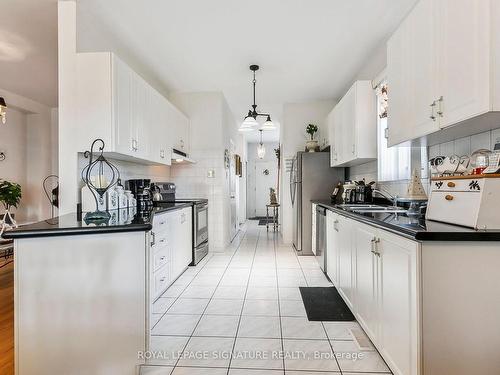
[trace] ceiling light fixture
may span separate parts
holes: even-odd
[[[6,122],[6,110],[7,106],[5,101],[3,97],[0,97],[0,117],[2,124],[5,124]]]
[[[259,159],[263,159],[265,156],[266,150],[262,140],[262,129],[259,129],[260,135],[260,142],[257,148],[257,155]]]
[[[261,130],[272,130],[277,129],[271,119],[270,114],[262,113],[258,113],[256,109],[257,108],[256,101],[256,71],[260,69],[258,65],[250,65],[250,69],[253,73],[253,103],[252,108],[245,117],[244,120],[239,129],[239,131],[246,132],[250,131],[257,130],[258,125],[257,118],[259,116],[267,116],[267,120],[262,127]]]

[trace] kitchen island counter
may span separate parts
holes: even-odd
[[[311,203],[320,205],[336,213],[357,221],[384,229],[407,238],[418,241],[500,241],[500,230],[477,230],[470,228],[435,221],[425,220],[425,217],[417,218],[408,217],[407,214],[382,212],[370,213],[358,213],[347,210],[340,205],[334,204],[327,200],[313,200]]]
[[[152,230],[152,222],[155,215],[174,210],[190,207],[192,203],[187,202],[185,203],[163,203],[149,210],[142,212],[132,212],[132,210],[127,208],[109,211],[111,217],[109,221],[98,225],[78,217],[77,213],[72,213],[24,226],[5,232],[2,237],[6,239],[28,238],[39,237],[90,234],[118,233],[123,232],[145,231],[146,232]]]

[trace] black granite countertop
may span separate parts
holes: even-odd
[[[433,221],[426,220],[424,216],[420,217],[410,217],[405,214],[397,213],[378,212],[374,213],[355,213],[348,210],[340,205],[333,204],[329,201],[323,200],[315,200],[311,201],[346,217],[371,225],[385,229],[399,235],[418,241],[500,241],[500,230],[475,230],[470,228]]]
[[[111,217],[109,221],[98,225],[94,223],[87,222],[83,219],[80,219],[76,213],[72,213],[60,216],[53,219],[49,219],[32,224],[24,226],[5,232],[2,237],[6,239],[31,238],[36,237],[59,236],[90,234],[142,231],[148,231],[152,229],[152,223],[154,215],[170,211],[192,206],[192,202],[185,202],[181,203],[163,203],[149,210],[137,212],[135,208],[127,208],[109,211]]]

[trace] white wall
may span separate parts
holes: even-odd
[[[42,220],[50,217],[50,205],[42,189],[42,180],[50,174],[57,174],[57,153],[53,152],[56,147],[56,141],[53,137],[57,130],[57,119],[51,116],[54,110],[30,99],[0,89],[0,96],[4,97],[8,106],[7,111],[7,123],[0,126],[0,149],[6,153],[6,160],[0,163],[0,178],[16,182],[21,185],[23,197],[17,215],[21,222],[32,222]]]
[[[248,190],[247,195],[247,217],[250,218],[255,216],[256,202],[256,196],[259,194],[264,194],[268,197],[269,192],[266,186],[257,186],[256,180],[257,180],[255,172],[256,163],[263,161],[266,162],[274,162],[275,170],[277,172],[277,160],[274,149],[279,147],[279,142],[265,142],[264,145],[266,149],[266,153],[264,159],[259,159],[257,155],[257,148],[259,143],[247,143],[248,151],[247,158],[248,162],[247,175],[247,186]],[[276,179],[275,187],[276,189],[277,181]]]
[[[2,179],[20,184],[21,186],[23,197],[21,204],[18,210],[13,209],[20,221],[24,220],[27,213],[25,202],[26,178],[27,135],[27,118],[26,114],[11,108],[7,108],[7,118],[8,122],[4,125],[0,124],[0,151],[4,152],[6,157],[5,161],[0,161],[0,179]],[[3,205],[0,205],[0,214],[5,211]],[[6,99],[8,105],[8,99]]]
[[[236,147],[235,151],[241,154],[241,142],[237,142],[240,136],[237,132],[236,124],[223,95],[218,92],[199,92],[197,93],[175,93],[170,96],[170,100],[190,117],[191,150],[190,157],[197,161],[196,164],[176,164],[171,166],[171,180],[177,184],[177,196],[182,197],[194,197],[207,198],[209,202],[209,238],[211,251],[223,250],[230,242],[230,216],[229,171],[224,168],[224,149],[230,150],[230,140],[232,139]],[[208,177],[209,170],[214,172],[214,178]]]
[[[286,243],[292,243],[292,217],[293,215],[289,190],[289,176],[286,167],[286,159],[293,158],[297,151],[303,151],[307,139],[305,129],[308,123],[316,124],[319,128],[318,135],[315,139],[321,140],[328,137],[326,118],[328,114],[333,108],[337,101],[332,99],[305,103],[290,103],[284,105],[282,125],[280,129],[280,137],[282,161],[281,176],[281,192],[280,196],[281,210],[281,221],[283,241]]]

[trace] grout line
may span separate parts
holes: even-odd
[[[276,282],[276,283],[278,299],[278,313],[280,317],[279,319],[280,325],[280,339],[282,354],[283,375],[287,374],[286,373],[285,360],[285,355],[283,333],[282,319],[281,310],[281,304],[279,288],[279,283],[277,261],[278,263],[277,257],[276,240],[278,239],[274,235],[273,246],[275,262]]]
[[[258,231],[257,234],[257,239],[253,253],[252,261],[249,274],[242,305],[239,318],[232,349],[227,371],[226,375],[229,375],[229,373],[235,348],[242,317],[243,315],[243,311],[245,306],[247,293],[248,291],[248,286],[252,272],[256,251],[260,237],[260,231]],[[247,232],[246,230],[245,235]]]
[[[230,263],[237,252],[240,246],[243,239],[246,235],[246,230],[239,242],[238,245],[231,256],[231,258],[224,269],[224,271],[220,279],[211,296],[200,317],[190,335],[182,351],[183,352],[185,351],[192,338],[197,336],[193,336],[193,335],[197,328],[200,322],[203,317],[205,312],[213,298],[213,296],[215,293],[225,273],[226,273]],[[179,356],[174,366],[174,370],[177,365],[178,365],[180,358]],[[200,271],[198,273],[204,268],[205,268],[208,263],[208,261],[207,261]],[[210,258],[212,259],[214,255]],[[190,285],[192,281],[191,281],[189,285]]]

